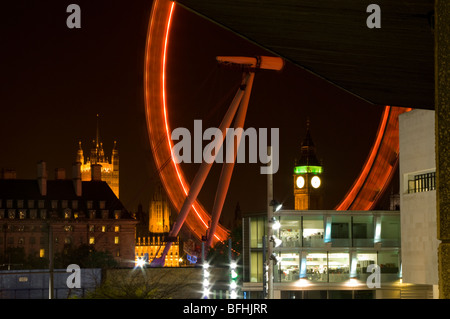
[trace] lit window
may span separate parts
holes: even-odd
[[[89,225],[89,232],[94,232],[95,228],[95,226],[93,225]]]
[[[102,232],[106,232],[106,226],[102,226],[101,229]]]
[[[119,237],[117,236],[115,236],[114,241],[115,244],[119,244]]]
[[[91,245],[95,244],[95,237],[89,237],[89,244],[91,244]]]
[[[46,257],[45,256],[45,249],[40,249],[39,253],[39,257],[42,258]]]
[[[25,211],[21,210],[19,212],[19,218],[21,219],[25,219],[26,215]]]
[[[431,191],[436,189],[436,172],[430,172],[432,173],[428,173],[411,176],[409,177],[408,186],[408,193],[413,193]]]
[[[114,229],[115,232],[119,232],[120,228],[120,226],[115,226]]]

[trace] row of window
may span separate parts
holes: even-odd
[[[38,225],[40,226],[32,225],[13,225],[7,224],[4,228],[0,228],[0,232],[4,230],[6,232],[36,232],[34,231],[47,232],[48,230],[48,225]],[[112,226],[100,225],[102,226],[94,225],[88,225],[89,232],[105,232],[112,231],[117,233],[121,230],[119,225]],[[69,232],[74,231],[74,225],[62,225],[64,231]]]
[[[28,218],[33,219],[37,219],[38,217],[45,220],[51,215],[52,217],[59,214],[54,211],[49,212],[47,209],[17,209],[0,209],[0,219],[6,219],[4,218],[13,219],[24,219]],[[102,219],[108,219],[110,214],[109,210],[102,210],[99,212],[95,210],[89,210],[88,214],[90,219],[96,219],[100,214]],[[76,211],[73,212],[70,208],[66,208],[63,212],[64,219],[77,219],[82,217],[83,213]],[[121,211],[117,209],[114,213],[114,219],[120,219],[121,215]]]
[[[9,209],[14,208],[22,209],[24,208],[33,209],[37,208],[41,209],[45,208],[46,200],[26,200],[0,199],[0,208],[5,208]],[[80,200],[51,200],[47,202],[49,202],[51,209],[67,209],[65,208],[79,209],[80,205]],[[100,201],[86,200],[86,209],[94,209],[94,203],[98,209],[106,209],[106,201],[102,200]],[[24,207],[26,203],[27,207]]]
[[[400,261],[398,249],[390,251],[383,251],[361,252],[356,253],[340,252],[276,252],[278,261],[274,266],[274,282],[292,282],[297,281],[302,278],[312,283],[323,282],[343,282],[354,278],[359,280],[365,282],[372,272],[368,270],[370,265],[378,265],[380,268],[381,278],[382,282],[391,282],[397,280],[400,274]],[[263,254],[259,251],[252,251],[250,255],[250,282],[262,282],[264,267]]]
[[[21,246],[26,244],[32,245],[37,244],[36,239],[35,237],[27,237],[27,239],[25,237],[18,237],[16,241],[16,237],[7,237],[6,242],[6,244],[11,245],[17,245]],[[65,236],[63,240],[64,245],[65,244],[72,244],[73,242],[73,238],[69,236]],[[47,237],[39,237],[39,244],[48,244],[48,240]],[[89,244],[93,244],[92,245],[96,243],[96,239],[94,236],[90,236],[89,239]],[[113,240],[114,244],[119,244],[120,242],[119,236],[115,236]],[[57,244],[61,242],[59,237],[55,237],[54,240],[55,244]],[[0,244],[3,244],[3,237],[0,237]],[[104,241],[108,241],[107,237],[103,237],[102,240]]]
[[[385,247],[399,247],[401,238],[400,235],[400,219],[398,214],[394,215],[383,215],[379,216],[369,215],[346,216],[340,215],[332,215],[330,216],[318,214],[305,216],[285,215],[277,218],[280,223],[280,230],[274,231],[274,235],[281,239],[280,248],[306,247],[321,248],[329,243],[334,247],[373,247],[375,243],[380,243]],[[266,217],[250,217],[250,248],[262,248],[263,244],[263,238],[266,234],[267,228]]]

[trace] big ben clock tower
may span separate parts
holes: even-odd
[[[309,128],[309,119],[307,122],[307,128],[306,135],[302,143],[300,159],[296,161],[294,169],[293,181],[295,202],[295,210],[313,210],[322,209],[322,175],[323,169],[322,165],[317,158],[315,150],[315,146],[312,140]]]

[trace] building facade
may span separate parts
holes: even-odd
[[[274,213],[281,226],[274,235],[283,241],[281,245],[273,249],[277,259],[274,269],[274,299],[297,298],[303,299],[336,298],[429,298],[432,294],[432,287],[428,285],[414,285],[402,283],[402,273],[400,219],[400,211],[354,211],[345,213],[325,210],[326,211],[282,211]],[[263,298],[264,253],[263,248],[263,238],[267,231],[267,218],[265,214],[245,216],[243,220],[243,260],[244,266],[242,291],[245,298]],[[379,271],[379,285],[377,286],[376,272]]]
[[[89,181],[81,181],[80,162],[73,165],[73,180],[60,178],[66,175],[57,169],[54,181],[47,178],[46,162],[39,162],[37,180],[0,179],[0,252],[4,257],[8,252],[8,248],[23,247],[26,256],[30,256],[48,258],[50,249],[55,253],[61,252],[69,246],[77,247],[84,244],[90,245],[97,251],[109,251],[121,266],[131,266],[134,259],[134,243],[136,222],[111,190],[107,183],[94,177]]]
[[[438,299],[438,247],[440,242],[437,238],[436,189],[435,131],[435,112],[431,110],[413,110],[399,116],[400,160],[400,195],[402,242],[403,280],[408,283],[434,285],[434,297]]]
[[[89,156],[85,157],[81,144],[79,140],[76,158],[76,162],[81,163],[81,175],[82,181],[88,181],[92,180],[92,176],[96,174],[95,178],[106,182],[110,187],[118,199],[119,197],[119,155],[117,147],[117,143],[115,140],[110,159],[107,157],[103,148],[103,143],[100,138],[99,129],[99,115],[97,115],[97,123],[96,138],[92,141],[92,145],[90,151]]]
[[[149,211],[146,215],[142,210],[142,206],[137,214],[137,219],[140,221],[136,228],[135,256],[137,262],[138,259],[144,260],[149,263],[156,257],[160,257],[166,245],[171,225],[170,219],[171,215],[171,212],[169,203],[161,185],[158,185],[153,195],[149,205]],[[179,237],[177,237],[171,246],[165,261],[165,267],[180,267],[180,244]]]

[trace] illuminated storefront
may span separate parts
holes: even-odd
[[[387,296],[395,298],[400,295],[401,287],[400,219],[399,211],[354,211],[345,213],[334,211],[281,211],[274,214],[282,226],[275,233],[276,237],[282,240],[281,244],[273,250],[277,258],[273,273],[275,298],[318,298],[325,296],[329,298],[383,298]],[[243,290],[246,298],[262,298],[262,281],[264,268],[263,237],[268,232],[265,214],[246,216],[243,223],[244,249],[244,281]],[[373,276],[375,266],[379,273],[381,288],[369,287],[367,283]]]

